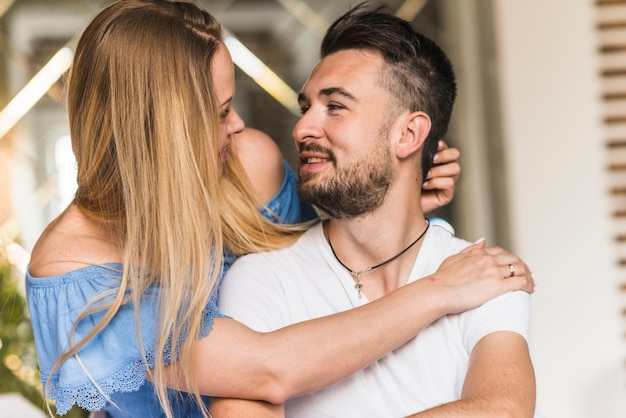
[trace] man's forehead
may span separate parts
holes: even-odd
[[[336,52],[325,57],[320,60],[313,69],[308,79],[304,85],[302,91],[309,94],[321,94],[329,89],[337,89],[345,91],[349,91],[360,88],[372,88],[380,74],[380,68],[383,62],[382,56],[375,51],[358,49],[351,49]],[[315,92],[309,90],[314,88]]]

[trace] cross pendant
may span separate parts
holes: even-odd
[[[363,287],[362,283],[358,282],[356,284],[355,282],[354,288],[357,290],[358,298],[361,299],[361,295],[362,295],[361,291],[362,285]]]
[[[355,283],[354,287],[357,291],[358,298],[361,299],[362,294],[361,289],[363,285],[360,281],[360,275],[364,272],[362,271],[357,272],[353,271],[350,271],[351,275],[354,277]]]

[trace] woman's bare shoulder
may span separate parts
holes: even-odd
[[[279,148],[272,138],[260,131],[251,128],[247,128],[233,137],[233,149],[238,156],[251,182],[256,195],[260,203],[264,203],[268,201],[277,193],[281,186],[285,175],[285,171],[283,165],[283,157]]]
[[[88,266],[109,263],[120,263],[122,258],[120,249],[97,226],[74,205],[70,205],[65,211],[46,228],[33,248],[29,265],[30,274],[34,277],[48,277],[62,274]]]

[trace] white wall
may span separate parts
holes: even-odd
[[[513,247],[531,266],[538,284],[534,297],[531,348],[539,384],[539,411],[550,418],[624,418],[626,413],[624,322],[620,312],[623,307],[617,290],[619,279],[613,250],[605,150],[603,140],[595,50],[594,7],[592,0],[493,0],[500,67],[506,155],[508,162],[513,229]]]

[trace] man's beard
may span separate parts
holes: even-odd
[[[328,155],[336,168],[336,175],[322,183],[314,181],[319,174],[300,171],[298,186],[298,194],[301,199],[321,209],[335,219],[350,219],[372,212],[382,205],[392,179],[391,159],[389,146],[383,140],[386,136],[379,136],[376,149],[358,162],[346,167],[337,167],[337,162],[332,151],[315,145],[302,148],[322,151]]]

